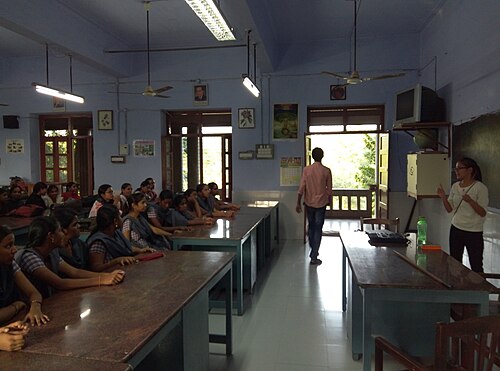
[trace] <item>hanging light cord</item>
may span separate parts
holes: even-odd
[[[49,59],[48,49],[48,45],[46,42],[45,46],[46,62],[46,81],[47,87],[49,84],[49,65],[48,57]]]

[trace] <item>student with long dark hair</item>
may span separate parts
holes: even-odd
[[[137,254],[157,251],[148,247],[142,248],[134,246],[129,241],[123,234],[120,228],[122,224],[118,209],[114,206],[105,205],[98,210],[96,220],[96,226],[89,237],[87,241],[89,248],[89,253],[90,269],[98,272],[106,270],[115,266],[122,266],[135,263],[138,261],[133,257]]]
[[[22,311],[27,310],[26,314],[23,321],[31,322],[32,325],[40,325],[45,323],[50,320],[41,310],[43,300],[41,295],[23,273],[14,259],[16,253],[15,240],[14,234],[6,226],[0,226],[0,324],[7,322]]]
[[[61,245],[59,248],[59,254],[64,261],[76,268],[81,269],[86,269],[88,264],[88,249],[85,243],[80,238],[80,226],[78,220],[77,213],[73,208],[67,207],[60,207],[53,210],[53,215],[59,223],[64,236],[62,240]]]
[[[483,229],[489,199],[487,187],[482,182],[482,178],[481,171],[476,161],[470,158],[462,158],[457,161],[455,167],[455,173],[458,181],[452,185],[449,196],[446,195],[442,185],[439,186],[437,192],[442,201],[445,208],[448,213],[453,213],[451,223],[449,239],[450,251],[450,255],[462,263],[464,248],[466,247],[472,271],[483,272],[483,252],[484,248]]]
[[[98,189],[98,197],[96,201],[94,203],[89,213],[89,218],[96,217],[98,209],[107,203],[109,205],[114,203],[114,198],[113,189],[111,185],[109,184],[102,184]]]
[[[33,204],[37,206],[38,206],[44,210],[47,208],[46,204],[43,198],[47,193],[47,186],[48,185],[43,182],[37,182],[34,186],[31,194],[28,198],[25,203],[27,205]]]
[[[142,214],[146,211],[147,207],[146,197],[143,193],[137,192],[132,194],[129,200],[129,214],[126,215],[123,221],[122,231],[126,238],[134,245],[143,248],[147,248],[147,247],[161,250],[170,249],[170,245],[165,237],[172,235],[170,233],[151,225]]]
[[[175,196],[173,200],[173,209],[169,216],[169,223],[173,226],[184,226],[207,225],[213,225],[214,221],[213,218],[207,217],[198,218],[194,218],[188,219],[185,214],[187,207],[187,202],[186,198],[183,193]]]
[[[120,198],[119,204],[118,208],[122,216],[125,216],[129,211],[128,203],[128,199],[132,193],[133,189],[131,184],[126,182],[121,185],[121,192],[119,196]]]
[[[116,270],[110,273],[97,273],[81,269],[75,268],[65,262],[59,255],[58,249],[64,237],[60,225],[54,217],[39,217],[31,223],[28,235],[28,242],[25,249],[19,252],[16,260],[23,271],[44,297],[48,297],[56,290],[68,290],[87,287],[115,285],[123,281],[125,272],[121,270]],[[61,278],[61,274],[67,278]]]

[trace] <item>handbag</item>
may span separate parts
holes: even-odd
[[[33,204],[29,204],[27,205],[23,205],[14,210],[14,212],[10,215],[21,217],[33,217],[42,215],[45,209],[40,206]]]

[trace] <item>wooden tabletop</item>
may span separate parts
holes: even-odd
[[[37,370],[52,371],[68,370],[89,371],[125,371],[132,370],[131,366],[125,363],[100,361],[78,358],[58,356],[43,354],[38,354],[19,352],[8,352],[0,351],[0,367],[2,370],[17,371]]]
[[[422,252],[425,256],[425,270],[438,279],[426,274],[410,263],[416,264],[416,248],[414,240],[406,247],[373,247],[368,242],[368,236],[363,232],[340,232],[344,244],[349,262],[358,285],[365,288],[372,287],[411,288],[445,290],[451,289],[458,290],[472,290],[493,292],[496,288],[478,274],[472,271],[446,253],[440,250]],[[400,257],[396,252],[404,256],[408,261]],[[450,288],[439,282],[440,280],[447,284]]]
[[[26,228],[30,225],[34,218],[24,217],[19,217],[1,216],[0,219],[0,225],[4,225],[6,226],[14,232],[19,229]]]
[[[172,240],[179,239],[210,239],[233,240],[240,240],[260,222],[267,214],[266,209],[251,209],[255,211],[244,212],[245,210],[238,211],[233,218],[228,219],[218,218],[213,226],[195,226],[192,231],[183,231],[180,233],[176,233],[171,236]]]
[[[115,286],[83,289],[61,292],[44,301],[43,310],[52,320],[44,326],[33,328],[28,335],[27,345],[21,352],[49,354],[115,362],[126,362],[171,319],[214,277],[232,261],[234,254],[222,252],[202,252],[170,251],[162,258],[124,267],[126,274],[124,282]],[[91,311],[85,318],[79,316],[87,311]]]

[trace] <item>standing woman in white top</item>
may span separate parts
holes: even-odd
[[[444,206],[448,213],[453,213],[451,224],[449,240],[450,250],[450,255],[462,263],[464,247],[466,247],[469,258],[471,269],[476,272],[483,272],[483,252],[484,248],[483,233],[483,227],[486,215],[486,211],[489,200],[487,187],[481,182],[482,178],[480,169],[476,162],[470,158],[462,158],[456,162],[455,170],[456,176],[458,181],[452,185],[449,196],[447,197],[441,184],[436,192],[442,200]]]

